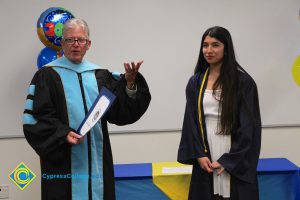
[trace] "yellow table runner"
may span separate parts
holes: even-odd
[[[152,169],[153,183],[168,197],[172,200],[187,200],[188,198],[189,187],[191,178],[192,167],[191,165],[187,165],[181,164],[177,162],[160,162],[158,163],[152,163]]]

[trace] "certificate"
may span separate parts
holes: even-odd
[[[78,133],[83,136],[97,123],[106,112],[112,104],[115,99],[115,95],[106,88],[104,87],[103,86],[99,94],[91,107],[89,111],[81,123],[77,131],[77,133]]]

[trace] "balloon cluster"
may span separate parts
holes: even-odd
[[[41,41],[46,47],[43,48],[39,54],[37,60],[37,66],[39,69],[48,63],[62,56],[64,54],[61,50],[61,46],[60,42],[62,38],[62,29],[65,22],[70,19],[74,17],[69,11],[61,7],[51,7],[43,12],[40,16],[37,23],[37,33]]]

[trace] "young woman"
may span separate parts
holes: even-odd
[[[240,200],[259,200],[256,170],[260,152],[261,138],[261,123],[257,89],[255,82],[247,72],[240,66],[236,60],[232,41],[230,33],[224,28],[216,26],[208,29],[203,35],[201,43],[201,48],[197,64],[194,71],[194,75],[189,80],[186,90],[186,98],[187,100],[183,125],[181,140],[178,152],[178,161],[187,164],[193,164],[193,169],[189,193],[189,199],[206,200],[217,200],[221,199]]]

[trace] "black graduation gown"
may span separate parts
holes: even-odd
[[[35,75],[30,85],[35,85],[34,93],[29,91],[27,99],[32,102],[31,109],[25,109],[24,115],[30,116],[34,123],[24,124],[23,127],[24,133],[27,140],[40,157],[41,170],[41,174],[53,174],[64,175],[72,173],[71,168],[71,145],[66,142],[66,134],[73,129],[69,127],[69,118],[67,108],[66,99],[61,78],[57,72],[52,67],[46,67],[39,70]],[[136,79],[137,86],[136,99],[129,98],[125,91],[126,81],[123,74],[118,80],[107,70],[102,69],[94,70],[99,92],[103,86],[104,86],[113,92],[116,96],[114,103],[101,120],[102,131],[103,135],[103,151],[102,155],[103,169],[103,199],[107,200],[111,200],[115,199],[113,160],[107,126],[107,122],[119,125],[124,125],[132,123],[138,120],[144,113],[147,109],[151,99],[151,96],[146,82],[142,75],[138,73]],[[60,178],[49,180],[42,178],[42,199],[45,200],[72,200],[72,179],[68,178]],[[89,167],[93,161],[89,157]],[[90,132],[86,136],[90,141]],[[76,103],[80,103],[85,104],[84,100]],[[91,197],[86,198],[91,200]]]
[[[233,103],[237,125],[231,135],[231,147],[229,153],[225,153],[217,160],[231,176],[231,188],[230,190],[231,200],[258,200],[259,198],[256,172],[259,156],[261,144],[261,123],[257,87],[250,75],[243,71],[239,71],[238,95],[235,99],[237,103]],[[186,90],[186,99],[187,99],[181,138],[178,153],[178,162],[186,164],[193,164],[193,169],[189,194],[189,199],[206,200],[212,199],[213,193],[213,180],[212,173],[208,173],[202,170],[196,159],[200,157],[207,157],[211,158],[207,139],[204,116],[202,119],[202,125],[203,135],[201,131],[198,114],[198,101],[199,91],[202,81],[204,81],[204,85],[202,93],[205,91],[207,80],[204,80],[204,72],[196,74],[190,78]],[[203,93],[200,108],[203,117]]]

